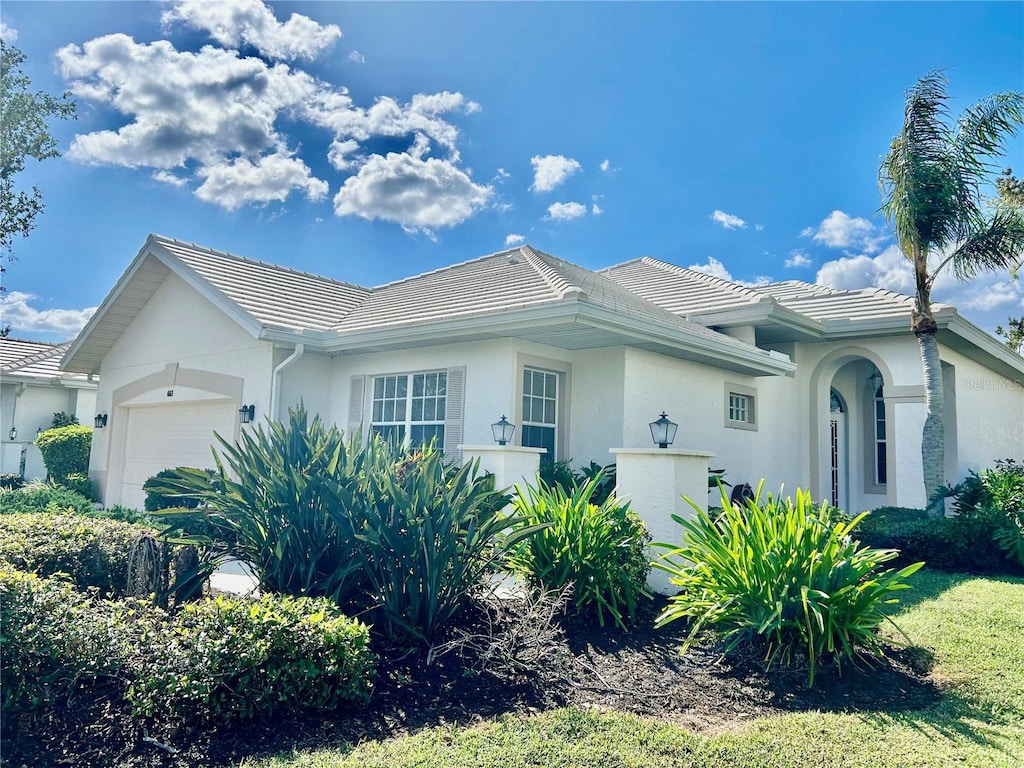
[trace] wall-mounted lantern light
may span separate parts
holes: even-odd
[[[238,412],[240,416],[240,423],[245,424],[251,423],[253,421],[255,412],[255,406],[252,404],[248,405],[243,405]]]
[[[503,446],[511,441],[515,430],[515,425],[509,422],[504,414],[499,421],[492,424],[491,426],[493,438],[498,444]]]
[[[664,449],[674,442],[675,437],[678,427],[678,425],[667,418],[667,414],[663,411],[659,419],[650,423],[649,424],[653,441],[660,448]]]
[[[97,414],[94,419],[94,428],[99,429],[103,428],[107,425],[108,419],[108,414]]]
[[[16,426],[12,426],[9,431],[9,440],[13,442],[17,439],[18,432]]]

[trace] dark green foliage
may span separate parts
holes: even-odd
[[[79,423],[77,416],[62,411],[60,412],[54,412],[51,424],[51,428],[58,428],[67,426],[78,425]]]
[[[61,486],[92,501],[96,501],[97,497],[94,486],[87,474],[75,472],[70,474],[61,481]]]
[[[346,617],[327,600],[269,595],[256,599],[218,597],[187,605],[174,619],[169,631],[157,628],[143,640],[150,648],[142,664],[134,665],[128,697],[136,714],[176,721],[222,723],[260,716],[281,716],[335,708],[344,702],[367,701],[372,685],[374,658],[368,647],[369,633],[366,625]]]
[[[40,449],[51,482],[62,484],[69,475],[79,473],[87,475],[88,471],[92,434],[92,429],[85,426],[72,425],[47,430],[36,436],[35,445]]]
[[[373,440],[364,447],[366,462],[359,486],[345,501],[349,509],[357,509],[364,522],[357,537],[374,610],[369,617],[373,624],[392,637],[413,638],[429,642],[463,608],[471,592],[478,587],[482,576],[501,556],[501,548],[509,546],[531,531],[519,530],[505,538],[503,531],[518,526],[519,520],[506,518],[500,510],[507,502],[505,495],[494,492],[493,476],[478,476],[476,463],[457,469],[445,467],[443,454],[431,447],[408,456],[385,441]]]
[[[368,627],[343,616],[327,601],[269,596],[257,600],[219,598],[193,603],[175,617],[142,600],[97,600],[59,579],[42,579],[32,574],[0,570],[0,673],[3,679],[3,715],[7,716],[63,699],[83,688],[126,698],[137,713],[159,720],[220,724],[257,715],[280,716],[307,711],[333,709],[343,702],[364,702],[371,689],[374,659],[368,648]]]
[[[592,460],[589,466],[581,467],[574,472],[571,468],[571,460],[553,462],[542,462],[539,471],[539,482],[548,489],[560,488],[567,494],[572,494],[575,490],[588,484],[594,478],[600,476],[600,480],[593,488],[593,497],[589,500],[595,504],[603,504],[612,494],[616,481],[616,464],[612,463],[602,467]]]
[[[44,577],[59,573],[65,573],[79,589],[96,588],[102,596],[123,595],[127,582],[129,550],[140,537],[154,531],[145,527],[118,521],[44,512],[0,516],[0,567],[32,572]]]
[[[3,472],[4,473],[0,473],[0,489],[18,489],[25,485],[25,480],[20,474]]]
[[[732,505],[722,492],[722,514],[713,519],[691,501],[696,515],[690,519],[672,516],[683,528],[683,545],[655,544],[666,552],[654,565],[669,573],[671,582],[681,589],[658,619],[659,625],[684,617],[692,621],[687,646],[705,627],[723,634],[728,651],[742,645],[762,649],[768,664],[778,660],[786,665],[805,657],[809,668],[809,685],[813,686],[815,669],[827,657],[839,662],[866,653],[881,653],[876,629],[887,618],[887,606],[896,602],[892,593],[909,587],[905,580],[922,566],[918,563],[896,570],[882,566],[898,557],[896,551],[866,548],[851,537],[865,513],[849,521],[834,518],[833,510],[825,503],[815,507],[809,494],[797,489],[794,499],[761,498],[760,485],[755,496],[744,505]]]
[[[649,564],[646,546],[650,539],[642,520],[629,509],[629,505],[612,497],[597,505],[591,501],[604,478],[598,472],[588,483],[578,486],[568,493],[560,486],[550,487],[542,484],[521,489],[513,501],[515,511],[528,525],[542,527],[537,533],[525,539],[513,549],[508,561],[510,569],[523,576],[533,587],[556,592],[569,584],[573,584],[573,603],[578,612],[596,616],[602,627],[607,616],[622,628],[634,617],[639,598],[647,597],[646,580]]]
[[[11,490],[0,490],[0,513],[9,514],[39,512],[62,513],[70,513],[91,517],[94,513],[94,505],[88,498],[65,487],[41,482],[33,482]]]
[[[166,479],[176,477],[178,469],[192,469],[180,467],[176,469],[171,468],[163,470],[146,480],[142,487],[146,495],[144,507],[147,512],[152,512],[165,509],[178,508],[193,509],[199,506],[201,502],[199,499],[183,497],[177,494],[165,494],[158,490]],[[191,470],[207,473],[211,479],[214,474],[213,470],[207,469],[203,470]]]

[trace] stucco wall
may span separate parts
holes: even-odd
[[[77,416],[81,424],[92,426],[96,394],[94,390],[77,388],[49,382],[27,383],[19,397],[20,383],[9,382],[0,386],[0,471],[16,473],[21,472],[21,460],[23,450],[25,454],[24,474],[27,479],[46,478],[46,472],[41,453],[32,443],[39,429],[45,430],[50,428],[54,413],[64,412]],[[16,441],[8,440],[12,424],[17,427],[18,432]]]
[[[318,414],[330,423],[332,416],[332,389],[334,382],[335,361],[325,355],[312,354],[308,351],[282,371],[278,404],[277,419],[283,421],[287,418],[289,408],[298,405],[301,401],[310,415]],[[274,350],[274,365],[281,365],[292,353],[294,348],[282,348]],[[344,428],[343,419],[338,425]]]
[[[95,432],[89,472],[106,499],[107,474],[120,460],[118,444],[123,440],[118,424],[123,422],[125,408],[158,403],[166,405],[191,400],[226,399],[225,393],[212,393],[200,387],[182,385],[182,379],[194,380],[206,374],[239,377],[242,381],[239,403],[255,404],[257,421],[261,421],[269,409],[273,349],[270,343],[257,340],[176,276],[170,274],[118,339],[103,360],[95,409],[110,416],[107,428]],[[115,393],[127,391],[130,397],[123,402],[113,403]]]

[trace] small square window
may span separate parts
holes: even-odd
[[[753,388],[726,382],[724,396],[725,426],[740,429],[757,430],[756,392]]]

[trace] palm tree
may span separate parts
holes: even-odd
[[[1024,121],[1024,94],[1017,92],[998,93],[968,108],[952,126],[947,108],[946,79],[941,71],[932,71],[907,92],[903,128],[894,138],[878,174],[884,200],[882,210],[894,230],[899,246],[915,272],[916,293],[911,328],[918,340],[924,372],[927,415],[922,434],[922,457],[924,485],[930,509],[937,514],[944,477],[943,386],[935,323],[931,305],[931,290],[938,273],[950,266],[959,280],[967,280],[984,271],[1016,268],[1024,257],[1024,214],[1010,206],[986,207],[979,188],[994,171],[993,160],[1002,154],[1006,138],[1013,136]]]

